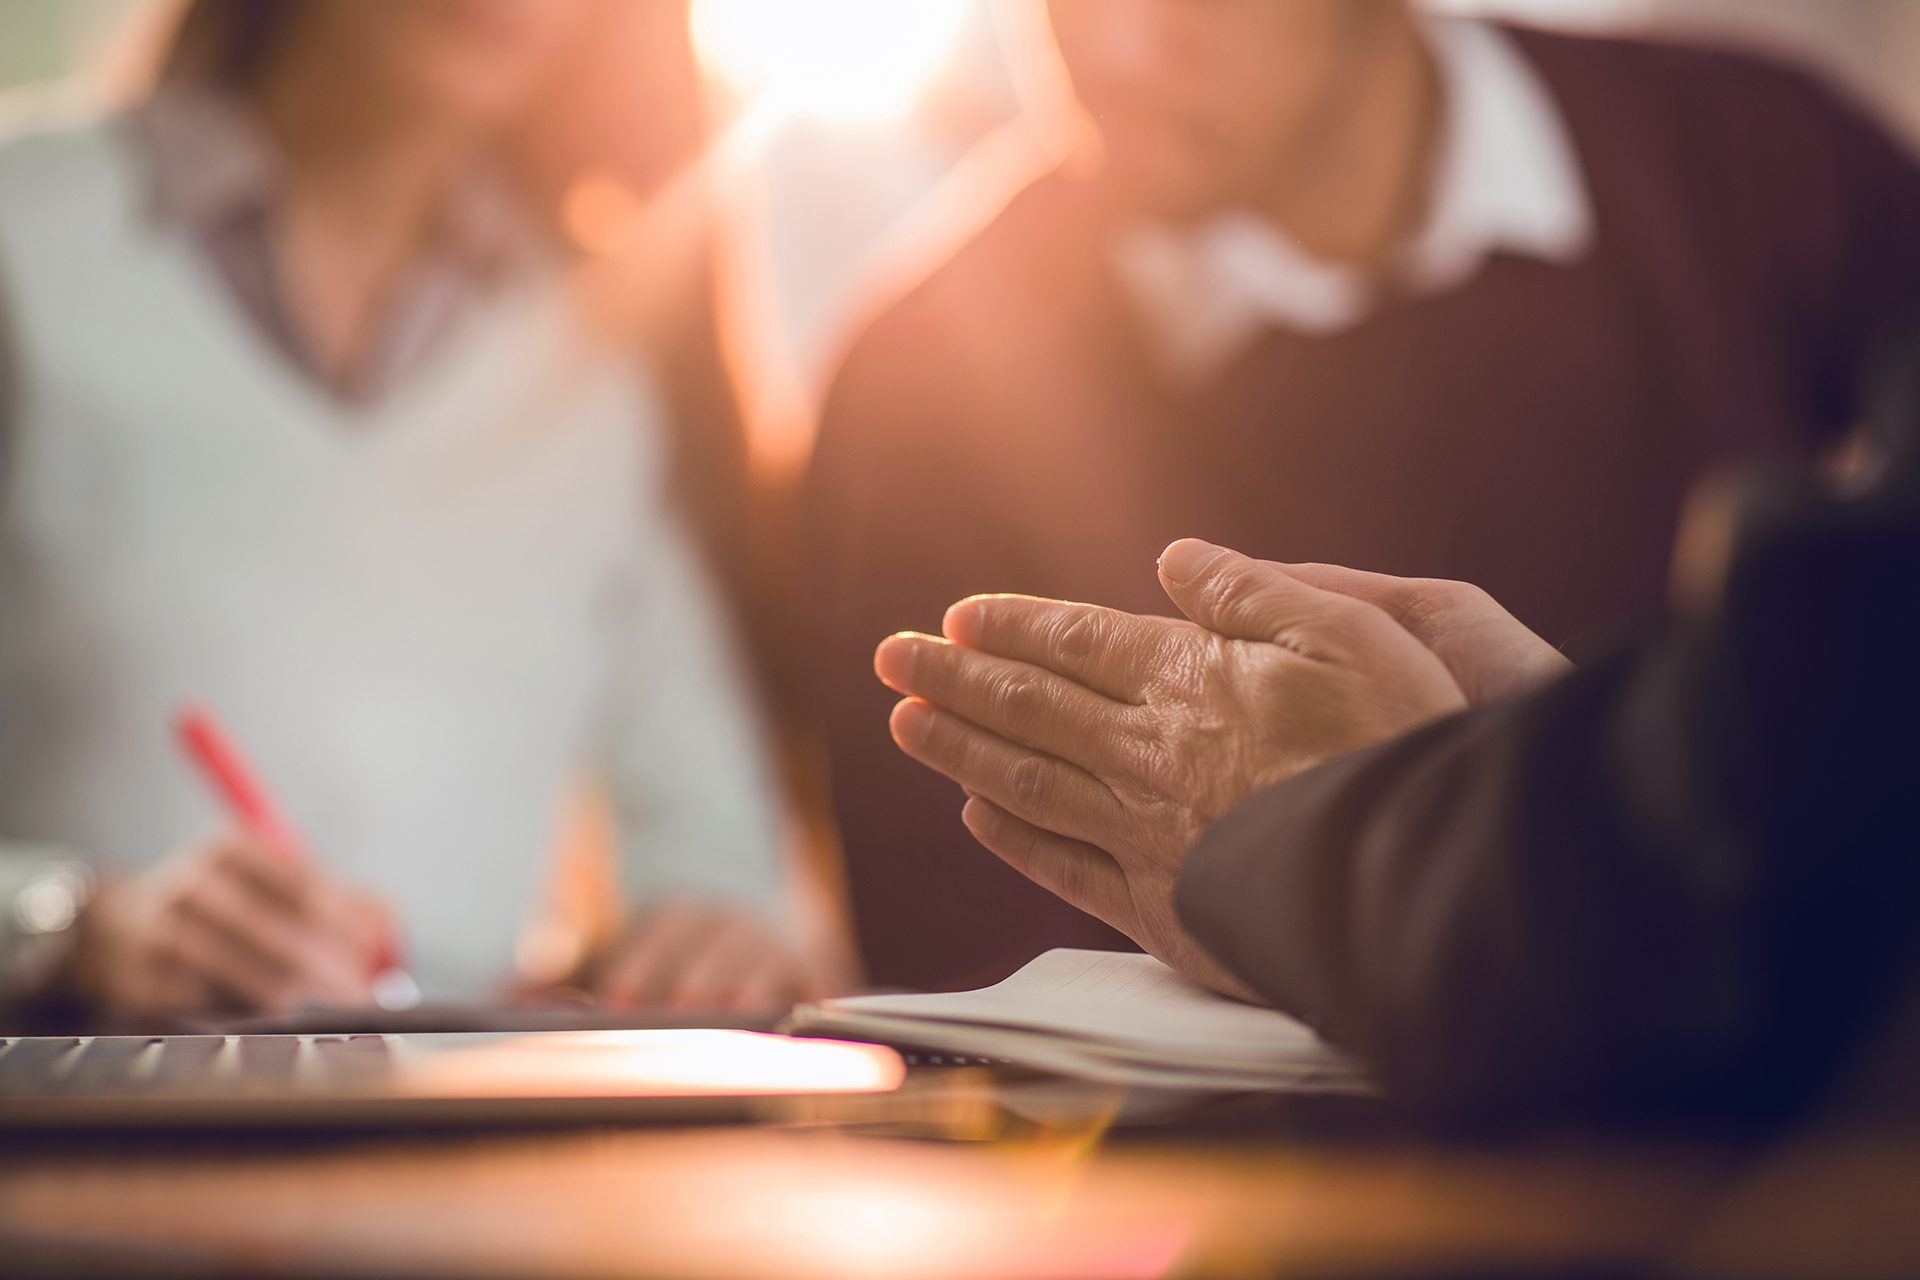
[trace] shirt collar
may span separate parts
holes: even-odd
[[[285,187],[285,162],[262,127],[231,94],[203,84],[184,82],[164,85],[134,111],[131,124],[149,167],[151,214],[160,227],[202,234],[271,215]],[[441,213],[431,251],[448,253],[463,266],[485,275],[521,262],[538,253],[539,237],[500,173],[483,165],[454,186]]]
[[[195,83],[168,83],[135,108],[130,121],[148,167],[152,216],[162,228],[203,230],[269,211],[284,182],[280,156],[248,114],[227,95]]]
[[[1432,295],[1466,284],[1499,251],[1564,264],[1586,255],[1594,236],[1592,212],[1577,153],[1552,95],[1504,31],[1480,21],[1433,17],[1422,24],[1438,69],[1446,112],[1427,215],[1389,279],[1401,294]],[[1169,372],[1194,381],[1214,374],[1274,326],[1323,335],[1354,327],[1372,313],[1382,290],[1356,269],[1317,260],[1270,221],[1248,210],[1224,210],[1182,229],[1140,222],[1122,231],[1113,246],[1115,268],[1140,309]]]
[[[1572,262],[1585,255],[1593,237],[1592,215],[1577,152],[1550,92],[1505,33],[1479,21],[1433,19],[1428,28],[1447,94],[1449,115],[1427,223],[1410,248],[1405,269],[1411,284],[1427,291],[1443,291],[1467,280],[1496,252],[1505,251],[1550,262]]]

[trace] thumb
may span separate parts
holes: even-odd
[[[1169,546],[1159,561],[1159,573],[1164,590],[1175,605],[1195,624],[1228,638],[1270,642],[1303,624],[1326,617],[1330,607],[1344,599],[1339,593],[1323,590],[1292,575],[1275,565],[1196,539],[1184,539]]]

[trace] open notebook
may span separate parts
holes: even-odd
[[[978,991],[913,995],[877,995],[831,1000],[796,1010],[789,1028],[800,1033],[877,1041],[967,1057],[1003,1061],[1099,1081],[1178,1088],[1360,1090],[1366,1086],[1357,1068],[1292,1017],[1218,996],[1189,982],[1148,955],[1059,949],[1045,953],[1002,982]]]

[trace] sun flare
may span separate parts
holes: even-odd
[[[694,43],[703,65],[744,98],[771,97],[797,112],[854,120],[886,119],[908,108],[954,48],[971,7],[971,0],[695,0],[692,13]]]

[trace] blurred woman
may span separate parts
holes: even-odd
[[[67,992],[95,1011],[137,1017],[359,1001],[391,933],[429,996],[477,997],[512,975],[515,942],[539,901],[559,796],[583,772],[604,778],[617,820],[624,940],[591,974],[598,994],[621,1003],[711,1008],[773,1005],[807,986],[784,906],[770,770],[723,606],[677,499],[666,418],[647,370],[582,319],[560,247],[536,215],[508,143],[604,38],[613,9],[597,0],[197,0],[180,13],[152,89],[127,110],[17,130],[0,148],[0,427],[7,473],[0,518],[0,828],[17,926],[1,963],[15,992]],[[226,722],[301,833],[303,858],[225,820],[173,750],[168,726],[184,704],[203,704]]]

